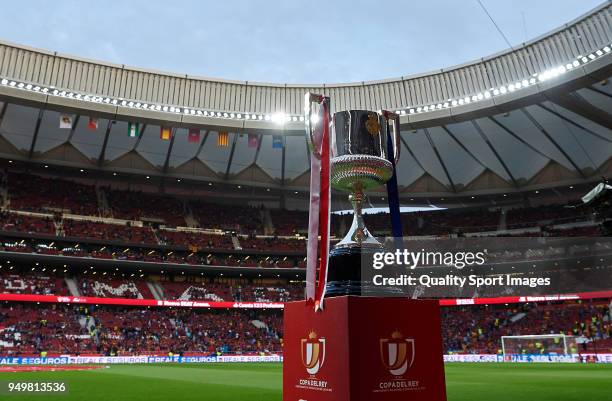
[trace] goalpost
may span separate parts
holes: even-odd
[[[562,354],[567,355],[577,353],[578,348],[575,337],[562,334],[548,334],[544,335],[526,335],[502,336],[501,341],[503,355],[512,354]]]

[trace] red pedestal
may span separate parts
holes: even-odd
[[[351,296],[325,299],[325,309],[321,312],[314,312],[313,307],[302,301],[285,304],[284,318],[283,401],[393,401],[397,400],[426,401],[445,401],[446,397],[439,311],[438,302],[392,298],[358,297]]]

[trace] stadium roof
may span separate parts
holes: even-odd
[[[399,164],[398,179],[402,196],[468,196],[472,194],[520,191],[594,181],[612,172],[612,88],[609,79],[612,74],[612,1],[606,3],[558,29],[515,48],[465,64],[424,74],[380,81],[332,85],[289,85],[228,81],[157,72],[78,58],[7,43],[0,43],[0,158],[99,170],[297,190],[308,190],[309,157],[301,119],[304,92],[310,91],[330,95],[333,109],[388,109],[400,112],[402,129],[402,156]],[[162,125],[176,129],[170,141],[159,138]],[[140,136],[128,137],[129,123],[140,123]],[[189,128],[202,129],[200,137],[188,142]],[[227,146],[218,146],[219,132],[227,132]],[[60,117],[69,115],[68,128],[60,128]],[[89,129],[90,116],[98,119],[97,130]]]

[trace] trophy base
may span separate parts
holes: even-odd
[[[362,279],[362,265],[366,265],[371,268],[374,253],[383,251],[382,245],[379,247],[342,247],[332,249],[329,256],[327,279],[325,290],[325,297],[333,297],[350,295],[363,296],[403,296],[402,292],[395,288],[388,288],[376,286],[366,277]]]

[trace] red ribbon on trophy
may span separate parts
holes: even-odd
[[[307,300],[314,303],[315,310],[322,309],[326,282],[329,253],[330,229],[330,205],[331,201],[330,180],[330,145],[329,120],[330,116],[329,105],[329,98],[321,95],[306,94],[306,121],[309,143],[313,157],[311,159],[310,197],[306,285],[306,296]],[[317,102],[320,106],[317,120],[311,120],[310,109],[311,102]]]

